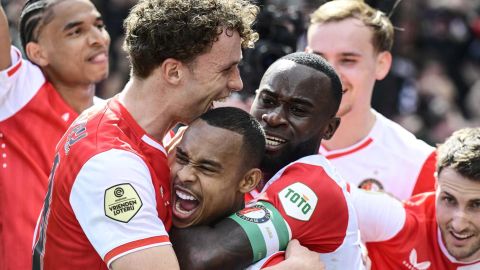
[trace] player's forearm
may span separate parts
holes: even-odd
[[[243,269],[252,263],[252,256],[251,247],[247,237],[242,229],[235,223],[228,219],[220,222],[213,227],[202,226],[183,229],[173,229],[170,233],[170,240],[172,241],[181,269],[190,269],[194,270],[205,269]]]
[[[11,62],[10,55],[10,44],[11,42],[10,37],[7,17],[6,16],[2,5],[0,3],[0,59],[0,70],[3,70],[10,66]]]

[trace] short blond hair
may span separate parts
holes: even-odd
[[[321,5],[318,9],[311,14],[311,24],[334,22],[341,21],[346,19],[353,18],[360,20],[367,26],[371,28],[373,33],[372,42],[374,48],[377,52],[390,51],[393,45],[394,29],[390,19],[382,12],[371,7],[362,0],[334,0]]]

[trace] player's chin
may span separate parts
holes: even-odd
[[[98,83],[108,78],[109,73],[108,68],[105,70],[103,70],[96,73],[94,73],[94,75],[91,79],[92,83]]]
[[[172,209],[172,222],[175,227],[180,228],[184,228],[195,225],[198,225],[199,222],[198,215],[200,207],[198,206],[195,208],[188,211],[184,209],[182,209],[179,203],[174,203]]]

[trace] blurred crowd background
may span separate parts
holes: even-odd
[[[442,141],[454,131],[465,126],[480,126],[480,0],[404,0],[395,5],[396,0],[364,0],[389,15],[395,27],[395,43],[393,49],[394,60],[392,68],[386,79],[377,83],[374,93],[373,106],[379,112],[399,123],[422,139],[433,145]],[[239,105],[248,108],[260,79],[268,66],[281,56],[291,52],[305,50],[305,34],[309,21],[309,14],[326,1],[316,0],[257,0],[256,3],[262,8],[255,27],[261,36],[254,49],[244,51],[244,60],[241,66],[241,72],[244,83],[244,90],[239,94],[232,97]],[[111,36],[110,65],[111,69],[109,79],[97,85],[97,96],[108,98],[116,94],[128,79],[129,70],[128,62],[122,49],[123,37],[122,23],[129,10],[136,0],[92,0],[103,15],[106,26]],[[20,44],[17,26],[24,0],[1,0],[10,21],[11,33],[14,44]]]

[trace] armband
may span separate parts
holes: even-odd
[[[291,238],[291,231],[288,225],[279,212],[272,204],[265,202],[257,202],[257,203],[242,210],[228,217],[240,225],[247,235],[253,252],[253,263],[280,250],[285,250],[289,241]]]

